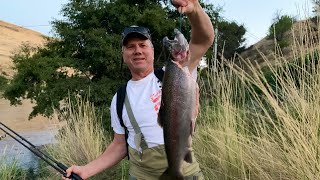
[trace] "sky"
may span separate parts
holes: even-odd
[[[311,0],[205,0],[205,2],[213,3],[216,7],[221,6],[222,8],[221,16],[225,19],[229,21],[233,21],[240,25],[244,25],[247,30],[245,37],[248,41],[246,43],[250,45],[257,42],[263,38],[267,35],[268,30],[277,14],[284,15],[289,15],[297,18],[298,19],[306,19],[306,17],[310,17],[312,15],[312,5]]]
[[[240,25],[244,25],[247,30],[245,37],[247,39],[246,44],[248,46],[257,42],[266,36],[268,30],[276,14],[295,16],[299,19],[304,19],[311,15],[312,7],[311,0],[204,0],[204,2],[213,4],[214,6],[222,8],[221,16],[228,21],[233,21]],[[37,31],[45,35],[54,36],[50,25],[51,21],[55,19],[62,19],[60,11],[64,3],[65,5],[69,0],[0,0],[0,20],[2,20],[13,24]]]

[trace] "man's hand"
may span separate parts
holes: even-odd
[[[74,173],[78,175],[83,179],[85,179],[88,177],[84,174],[86,174],[86,170],[85,170],[84,166],[78,166],[74,165],[70,167],[66,170],[67,175],[66,173],[66,176],[69,177],[70,177],[71,173]],[[61,178],[64,180],[71,180],[68,178],[64,177]]]
[[[197,7],[200,7],[200,5],[198,1],[199,0],[171,0],[171,2],[177,9],[180,13],[187,14],[194,12]]]

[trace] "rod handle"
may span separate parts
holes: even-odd
[[[83,180],[80,176],[72,172],[70,176],[66,178],[69,178],[72,180]],[[57,165],[65,171],[67,170],[67,167],[61,163],[58,162]],[[66,177],[66,173],[63,175]]]
[[[66,173],[64,173],[63,176],[66,177],[72,180],[83,180],[80,176],[74,173],[70,173],[72,174],[68,177],[66,175]]]

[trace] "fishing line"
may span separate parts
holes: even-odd
[[[179,31],[182,32],[182,13],[180,13],[179,22],[180,20],[179,24],[180,23]]]
[[[170,54],[167,58],[165,52],[165,48],[163,44],[162,49],[159,56],[158,55],[157,61],[159,62],[162,55],[162,53],[165,59],[166,59],[170,57]],[[179,31],[182,32],[182,25],[183,17],[183,13],[180,13],[179,11],[179,15],[180,14],[178,19],[179,23]]]

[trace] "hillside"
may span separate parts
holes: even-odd
[[[319,43],[319,28],[317,20],[315,19],[302,20],[294,23],[291,30],[285,33],[285,37],[289,43],[289,47],[282,48],[280,52],[275,53],[275,43],[274,39],[269,39],[266,37],[261,40],[255,44],[249,47],[247,50],[240,54],[241,58],[247,61],[254,61],[263,66],[266,59],[271,62],[275,60],[279,56],[283,57],[288,60],[294,57],[294,52],[299,51],[301,52],[308,48],[308,52]]]
[[[12,69],[13,63],[12,64],[12,59],[10,57],[14,54],[12,53],[17,52],[22,43],[26,43],[32,46],[37,46],[42,45],[45,41],[44,37],[41,33],[17,26],[0,20],[0,74],[3,75],[11,77],[15,73]]]
[[[13,65],[11,57],[14,52],[18,51],[19,47],[23,43],[27,43],[33,46],[37,46],[42,45],[45,41],[41,33],[37,32],[14,25],[0,20],[0,74],[8,77],[12,77],[14,73],[12,67]],[[31,120],[28,120],[28,117],[32,110],[33,104],[27,100],[23,100],[22,105],[16,106],[10,106],[10,102],[4,99],[0,98],[0,115],[1,119],[0,121],[16,131],[20,132],[31,131],[35,131],[44,130],[52,127],[48,121],[50,121],[46,118],[41,116],[36,117]]]

